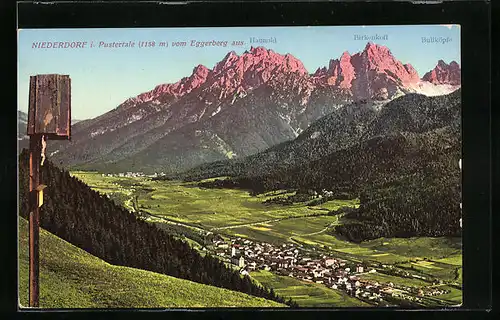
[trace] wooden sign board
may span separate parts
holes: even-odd
[[[38,207],[41,207],[43,204],[43,190],[48,186],[41,184],[36,189],[36,190],[38,197],[37,201]]]
[[[45,135],[52,140],[65,140],[70,139],[71,131],[71,81],[68,75],[48,74],[44,75],[30,76],[30,90],[27,135]]]

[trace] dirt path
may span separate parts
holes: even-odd
[[[310,236],[320,234],[327,231],[330,226],[330,225],[328,226],[323,229],[319,231],[307,234],[297,234],[297,235],[302,237],[303,236]]]
[[[267,220],[250,223],[234,225],[222,227],[217,227],[209,229],[212,231],[217,231],[222,230],[231,229],[256,225],[265,224],[273,222],[278,222],[286,219],[290,219],[290,217],[288,218],[283,218]]]
[[[307,215],[295,216],[282,218],[272,219],[243,224],[234,225],[222,227],[211,228],[210,231],[217,231],[222,230],[231,229],[256,225],[272,223],[273,222],[277,222],[285,220],[296,219],[308,217],[313,217],[324,216],[328,215],[326,212],[325,214],[319,215],[310,215],[312,214]],[[330,226],[326,226],[325,230],[320,231],[322,232],[326,231],[326,229]]]
[[[207,234],[207,235],[212,233],[211,231],[201,228],[191,225],[176,221],[165,217],[152,214],[146,211],[141,211],[140,214],[145,214],[150,217],[156,219],[160,220],[163,222],[170,224],[182,226],[187,228],[194,229],[200,232]]]

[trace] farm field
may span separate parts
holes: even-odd
[[[450,292],[446,294],[440,295],[437,297],[428,297],[427,300],[434,301],[440,304],[441,303],[446,302],[450,305],[458,305],[462,303],[462,291],[454,287],[450,286],[440,286],[440,290],[441,289],[449,290]]]
[[[363,307],[370,306],[369,304],[350,296],[339,290],[335,290],[328,288],[321,284],[304,282],[290,277],[276,275],[268,271],[260,270],[262,271],[251,272],[250,275],[258,282],[273,289],[278,294],[287,298],[290,297],[299,304],[300,307],[331,307],[332,305],[342,307]]]
[[[227,234],[231,234],[237,236],[243,236],[249,238],[257,239],[272,243],[280,243],[292,241],[294,240],[290,238],[306,238],[310,235],[325,233],[327,227],[339,223],[339,216],[319,216],[317,217],[303,217],[284,220],[273,222],[269,222],[264,225],[239,227],[225,230]]]
[[[462,301],[462,291],[458,289],[451,286],[443,286],[442,288],[452,291],[450,293],[439,296],[439,299],[452,301],[457,303],[461,303]]]
[[[407,263],[399,264],[396,266],[401,267],[406,269],[415,270],[422,273],[422,274],[429,275],[436,278],[449,281],[455,280],[457,275],[456,271],[460,268],[460,266],[432,261],[419,260]]]
[[[132,268],[111,265],[98,258],[42,229],[40,235],[40,307],[45,308],[168,308],[184,307],[287,307],[276,302],[217,287],[201,284],[156,273]],[[28,224],[25,219],[19,218],[19,297],[21,306],[28,306]]]
[[[416,288],[428,286],[429,283],[419,279],[413,278],[404,278],[396,276],[381,273],[377,272],[378,273],[366,273],[359,276],[362,280],[371,280],[376,281],[382,284],[387,284],[391,283],[409,287],[416,287]]]
[[[461,255],[449,256],[450,257],[435,260],[435,262],[437,262],[454,265],[461,266],[462,264],[462,255],[460,254]]]

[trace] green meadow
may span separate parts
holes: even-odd
[[[444,258],[435,260],[435,262],[438,262],[452,265],[461,266],[462,264],[462,255],[460,254],[452,256],[451,256]]]
[[[96,191],[109,194],[121,193],[127,195],[138,195],[139,206],[154,215],[163,216],[176,221],[202,226],[207,229],[243,225],[271,220],[308,216],[333,210],[345,206],[355,206],[359,205],[359,200],[340,200],[330,201],[318,206],[310,207],[302,203],[287,206],[283,206],[278,204],[266,205],[262,202],[275,196],[280,191],[252,197],[247,191],[234,189],[210,189],[197,187],[196,183],[184,183],[177,181],[155,181],[145,178],[103,177],[98,172],[88,172],[76,171],[71,174],[83,181]]]
[[[236,307],[287,307],[275,302],[233,291],[176,278],[152,272],[131,268],[112,265],[80,249],[42,229],[40,235],[40,308],[171,308]],[[28,272],[29,268],[28,247],[28,224],[25,219],[19,218],[19,299],[21,307],[26,307],[28,303]]]
[[[430,297],[425,298],[439,305],[458,305],[462,303],[462,290],[456,288],[451,286],[439,286],[439,289],[449,290],[450,292],[442,295]]]
[[[398,266],[403,267],[408,270],[408,269],[417,271],[425,275],[427,275],[443,280],[449,281],[453,281],[456,279],[458,266],[436,262],[430,261],[416,261],[418,262],[413,262],[398,264]]]
[[[366,273],[361,275],[360,278],[364,280],[368,280],[375,281],[381,284],[387,284],[391,283],[409,287],[413,287],[418,288],[422,287],[429,286],[429,283],[419,279],[413,278],[404,278],[396,276],[385,274],[378,272],[374,273]]]

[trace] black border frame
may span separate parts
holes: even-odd
[[[162,4],[153,2],[134,3],[108,1],[104,2],[54,3],[50,4],[19,2],[16,9],[18,28],[47,28],[174,27],[242,26],[343,25],[433,24],[452,23],[461,25],[462,95],[463,106],[462,117],[463,139],[463,231],[464,269],[463,282],[464,305],[457,312],[469,310],[487,311],[492,309],[492,228],[490,174],[491,169],[490,102],[490,22],[490,5],[488,1],[454,2],[444,2],[436,4],[414,4],[407,2],[307,2],[303,3],[267,2],[256,3],[242,2],[227,2]],[[2,224],[12,236],[6,244],[9,264],[16,276],[8,279],[2,286],[10,298],[6,308],[17,310],[17,249],[17,232],[11,225],[17,225],[16,217],[9,211],[10,222]],[[17,143],[12,143],[13,164],[3,166],[5,173],[10,173],[9,203],[17,213]],[[186,314],[223,318],[231,316],[253,316],[253,311],[238,312],[226,309],[200,309]],[[294,309],[299,316],[309,315],[316,317],[328,316],[330,309]],[[360,309],[377,314],[390,309]],[[274,316],[274,311],[266,309],[258,315]],[[336,309],[336,315],[359,309]],[[185,314],[174,310],[173,317],[180,318]],[[407,317],[411,312],[401,314],[399,310],[391,314]],[[40,312],[20,310],[27,315]],[[9,133],[18,132],[15,124]],[[109,311],[99,310],[104,315],[111,315]],[[8,110],[17,115],[17,107]],[[456,312],[444,312],[451,316]],[[66,311],[58,311],[62,316]],[[119,311],[131,311],[126,308]],[[71,315],[80,314],[73,311]],[[13,119],[13,115],[5,118]]]

